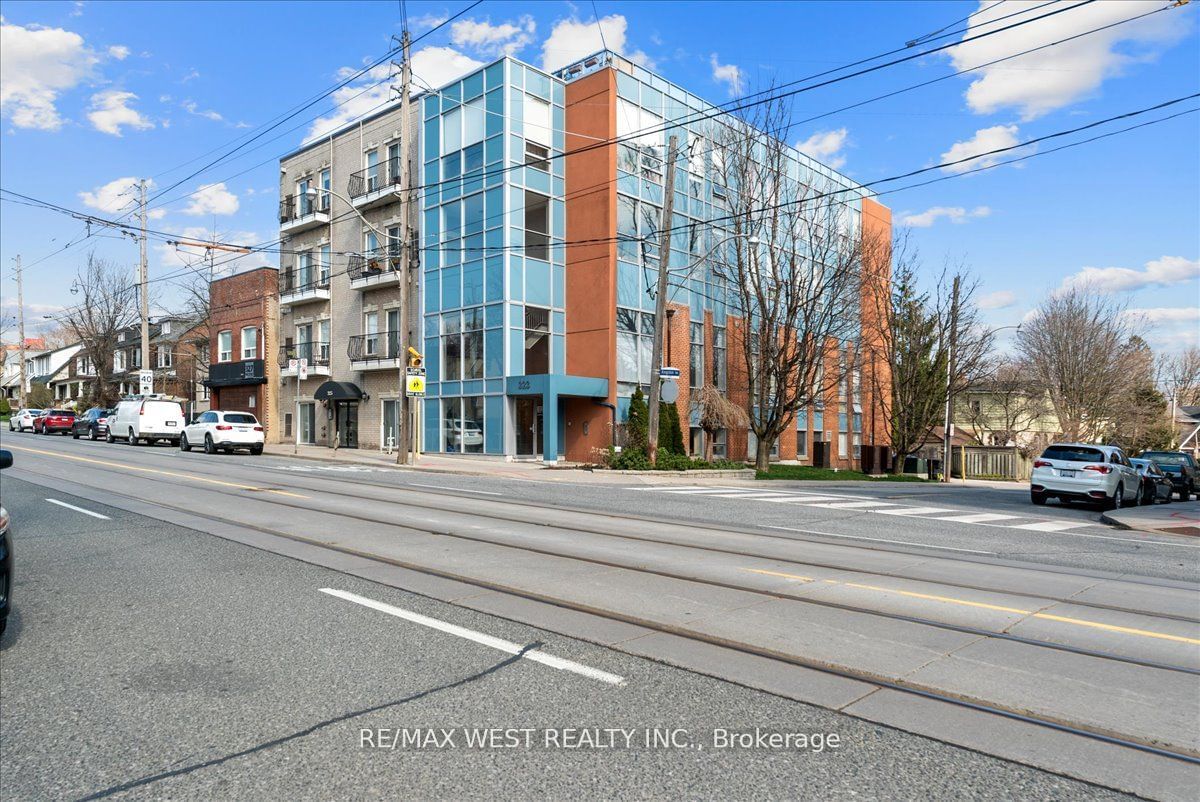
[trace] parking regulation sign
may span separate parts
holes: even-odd
[[[408,367],[406,370],[406,383],[405,392],[407,397],[425,397],[426,371],[425,367]]]

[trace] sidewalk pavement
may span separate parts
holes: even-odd
[[[271,456],[296,458],[345,465],[357,465],[462,475],[486,476],[537,481],[598,484],[678,484],[682,483],[727,482],[732,480],[729,471],[641,473],[600,470],[592,471],[579,469],[576,463],[560,462],[558,466],[545,466],[539,461],[509,461],[492,456],[421,454],[415,465],[397,466],[395,455],[367,449],[334,449],[323,446],[280,444],[266,444],[264,453]]]
[[[1102,514],[1101,520],[1117,527],[1142,531],[1176,535],[1200,535],[1200,502],[1188,502],[1132,507],[1108,511]]]

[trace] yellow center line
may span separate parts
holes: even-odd
[[[245,490],[256,491],[263,491],[289,497],[306,499],[310,496],[268,488],[262,488],[165,470],[144,467],[66,454],[50,451],[17,446],[9,446],[10,449],[80,462],[133,471],[174,477],[192,481]]]
[[[1121,633],[1191,644],[1200,644],[1200,639],[1115,625],[1016,608],[938,595],[915,592],[864,584],[826,579],[818,580],[811,577],[761,569],[745,568],[741,570],[753,573],[791,579],[806,582],[816,582],[892,594],[944,603],[1026,615],[1036,618]]]

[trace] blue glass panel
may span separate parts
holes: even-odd
[[[469,100],[483,93],[484,87],[484,76],[482,70],[467,77],[463,80],[463,99]]]
[[[465,238],[464,245],[464,260],[477,259],[484,257],[484,242],[482,234],[474,234]]]
[[[442,185],[442,197],[443,201],[452,200],[458,198],[461,194],[462,183],[458,180],[452,180]]]
[[[551,212],[551,236],[560,240],[564,237],[565,227],[565,203],[561,200],[551,200],[550,206]]]
[[[524,274],[522,261],[520,257],[510,255],[508,290],[509,294],[507,299],[515,301],[524,301]]]
[[[524,139],[511,133],[508,137],[509,147],[508,160],[514,164],[523,164],[524,160]]]
[[[529,166],[524,169],[524,182],[527,187],[543,194],[550,194],[550,178],[549,174]]]
[[[814,410],[813,417],[813,427],[814,431],[820,432],[824,430],[823,417],[823,411],[818,410]]]
[[[434,244],[427,248],[423,249],[422,258],[424,265],[427,270],[434,270],[440,267],[441,259],[441,252],[440,245]]]
[[[427,240],[437,241],[441,229],[440,222],[440,211],[436,208],[428,209],[424,212],[424,230]]]
[[[435,158],[439,155],[440,139],[440,120],[437,116],[426,121],[424,125],[424,157],[426,161]]]
[[[425,340],[425,349],[424,353],[427,376],[440,377],[440,357],[439,340],[436,338],[429,338]]]
[[[469,196],[463,202],[463,213],[465,224],[465,233],[472,234],[482,232],[484,225],[484,197],[482,193]]]
[[[471,306],[481,304],[484,299],[483,274],[483,263],[480,259],[466,264],[463,268],[463,306]]]
[[[555,80],[552,84],[552,91],[553,95],[552,102],[559,106],[565,105],[565,86],[561,83]]]
[[[454,396],[461,395],[461,382],[455,381],[450,381],[448,382],[443,382],[441,386],[441,394],[444,396]]]
[[[503,427],[503,414],[504,396],[490,396],[485,399],[485,452],[498,454],[503,453],[504,432]]]
[[[639,194],[640,181],[637,177],[622,173],[618,173],[617,188],[619,193],[625,194],[636,198]]]
[[[485,328],[495,328],[503,325],[503,304],[496,303],[485,307]],[[492,266],[492,261],[489,259],[489,270]]]
[[[484,143],[485,147],[485,162],[490,165],[502,160],[503,158],[503,153],[502,149],[504,140],[502,135],[497,135],[490,138]]]
[[[443,224],[442,231],[444,235],[444,239],[451,240],[459,238],[462,234],[461,229],[461,207],[459,203],[454,202],[442,205]]]
[[[500,61],[491,65],[485,69],[485,80],[486,88],[489,90],[502,85],[504,81],[504,62]]]
[[[617,418],[618,422],[623,423],[627,422],[631,402],[630,397],[626,396],[617,398]]]
[[[441,92],[443,99],[443,110],[457,105],[457,101],[461,101],[461,83],[457,82],[444,88]]]
[[[484,336],[485,376],[490,377],[503,376],[503,329],[488,329]]]
[[[440,181],[439,161],[436,159],[425,164],[424,169],[424,182],[427,184],[432,184]],[[429,205],[427,198],[426,205]]]
[[[511,227],[509,230],[509,240],[515,254],[522,254],[525,239],[524,234],[524,229],[519,227]],[[510,213],[510,217],[522,215],[520,210]]]
[[[551,285],[550,264],[541,260],[525,258],[526,282],[525,300],[529,303],[547,307],[551,306]]]
[[[552,361],[551,371],[556,374],[565,374],[565,337],[560,335],[552,335],[551,361]]]
[[[425,98],[423,102],[423,113],[425,118],[428,119],[432,117],[438,113],[438,97],[435,95],[430,95]]]
[[[423,427],[424,431],[422,447],[426,451],[440,451],[441,424],[440,409],[440,401],[436,399],[426,399],[424,403]]]
[[[552,131],[556,132],[560,132],[565,129],[564,114],[564,109],[559,106],[553,106],[551,110],[551,117]]]
[[[523,330],[524,326],[524,306],[520,304],[508,304],[508,310],[509,326]]]
[[[509,89],[509,108],[510,130],[522,130],[523,126],[524,93],[518,88],[513,87]]]
[[[486,232],[485,247],[485,255],[491,255],[501,253],[503,249],[503,240],[504,228],[492,228]]]
[[[501,254],[487,257],[485,272],[485,300],[490,302],[502,300],[504,291],[503,270],[504,259]],[[488,325],[501,325],[498,319],[494,324],[489,322]],[[499,306],[493,308],[499,309]]]
[[[504,99],[502,90],[497,89],[488,93],[485,102],[485,137],[502,132],[504,124]]]
[[[440,384],[435,382],[427,382],[426,387],[426,393],[427,397],[438,397],[440,393]]]
[[[797,429],[800,431],[806,431],[808,424],[808,416],[807,411],[802,411],[797,414],[796,422],[797,420]]]
[[[485,187],[493,187],[501,185],[504,181],[506,173],[502,172],[497,169],[485,172]]]
[[[454,309],[461,306],[461,282],[460,267],[450,267],[442,270],[442,309]]]
[[[552,80],[548,77],[531,69],[526,69],[525,90],[544,100],[551,100],[550,88]]]
[[[426,277],[425,286],[425,312],[436,312],[440,310],[440,277],[438,273],[431,273]]]
[[[552,327],[551,329],[552,333],[559,334],[565,334],[565,313],[558,311],[553,311],[551,318]]]
[[[639,103],[639,95],[640,85],[636,78],[617,69],[616,73],[617,81],[617,93],[619,97],[629,100],[636,104]]]
[[[485,379],[486,391],[489,393],[503,393],[505,389],[505,381],[500,377],[499,379]]]
[[[561,264],[555,264],[552,268],[552,307],[561,308],[565,307],[565,267]]]
[[[617,266],[617,305],[635,308],[640,308],[640,296],[643,291],[643,280],[641,268],[628,262],[618,261]]]
[[[470,380],[462,382],[462,393],[465,395],[481,395],[483,392],[483,380]]]
[[[490,228],[503,225],[504,199],[504,194],[502,189],[491,189],[486,194],[486,210],[485,227]]]
[[[561,197],[565,195],[565,179],[557,175],[553,177],[552,184],[553,194],[558,197]]]
[[[482,169],[484,162],[483,143],[479,142],[466,148],[463,152],[463,170],[464,174],[469,174]]]
[[[508,70],[508,82],[513,86],[519,88],[523,86],[524,80],[524,68],[519,64],[511,60],[507,60]]]
[[[509,358],[507,368],[507,375],[524,375],[524,331],[522,327],[521,329],[511,329],[509,333]]]
[[[435,315],[426,315],[424,318],[424,334],[428,337],[433,337],[438,335],[439,331],[439,316]]]

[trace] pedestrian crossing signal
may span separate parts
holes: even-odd
[[[423,355],[410,345],[407,350],[408,352],[408,367],[423,367]]]

